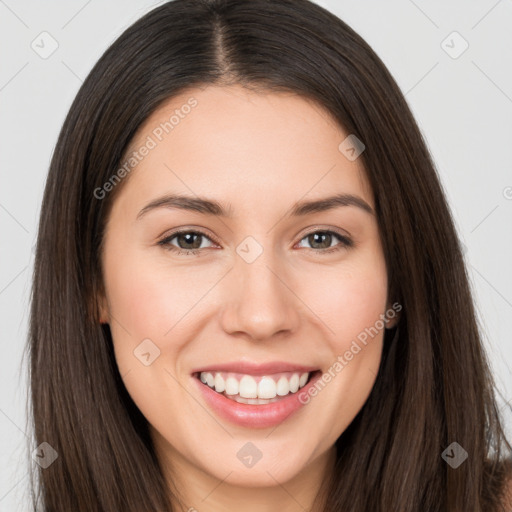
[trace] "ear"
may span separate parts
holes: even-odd
[[[389,329],[396,327],[400,319],[401,315],[402,306],[398,301],[393,303],[388,303],[385,314],[388,320],[386,323],[386,328]]]
[[[99,318],[100,324],[110,324],[110,309],[108,306],[108,302],[105,295],[102,292],[98,297],[97,303],[97,307]]]

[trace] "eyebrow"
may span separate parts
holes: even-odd
[[[174,208],[193,211],[201,214],[232,218],[233,212],[231,205],[225,208],[217,201],[203,197],[195,197],[183,195],[172,194],[168,194],[152,201],[142,208],[136,217],[139,219],[152,210],[159,208]],[[338,194],[321,199],[306,201],[300,201],[294,204],[290,212],[289,216],[303,216],[309,214],[327,211],[338,207],[351,206],[359,208],[373,216],[375,212],[370,205],[360,197],[352,194]]]

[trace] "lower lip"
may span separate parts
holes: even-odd
[[[295,393],[287,395],[277,402],[263,405],[243,404],[230,399],[219,393],[218,393],[202,382],[195,376],[192,378],[196,381],[205,400],[212,410],[228,421],[243,427],[252,428],[267,428],[277,425],[281,423],[291,416],[305,405],[299,399],[299,395],[306,396],[309,390],[321,376],[321,371],[316,371],[310,378],[309,382]]]

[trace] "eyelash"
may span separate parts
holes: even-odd
[[[175,232],[156,243],[165,249],[180,255],[193,255],[198,256],[200,251],[204,249],[199,248],[195,249],[184,250],[170,244],[171,240],[182,234],[190,234],[199,235],[215,243],[218,243],[201,231],[189,230],[180,230]],[[309,236],[318,233],[333,235],[341,241],[341,243],[333,247],[325,249],[306,248],[314,252],[331,253],[350,248],[354,245],[351,239],[333,230],[317,230],[308,233],[301,238],[300,242]]]

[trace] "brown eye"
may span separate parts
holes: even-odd
[[[182,231],[176,232],[159,241],[158,244],[164,247],[168,250],[177,252],[180,254],[187,253],[196,254],[205,246],[201,247],[203,239],[210,240],[210,238],[205,234],[201,232],[188,230],[190,231]],[[170,243],[176,238],[177,244]]]
[[[327,230],[322,231],[315,231],[305,236],[301,241],[306,240],[310,244],[309,248],[314,249],[323,250],[324,252],[332,252],[330,250],[336,250],[347,247],[351,247],[353,244],[351,240],[345,236],[335,232]],[[333,245],[332,244],[337,238],[341,243]],[[327,248],[330,251],[325,251]]]

